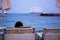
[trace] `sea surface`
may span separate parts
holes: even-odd
[[[8,13],[6,14],[0,14],[0,27],[14,27],[14,26],[17,21],[21,21],[22,22],[24,26],[30,26],[34,28],[36,28],[36,30],[43,30],[45,28],[60,28],[60,16],[40,16],[40,14],[31,13],[33,14],[30,13],[26,14],[21,13],[23,14],[21,14],[15,13],[17,14],[13,13]],[[3,38],[2,36],[3,34],[4,33],[0,32],[0,40],[4,39]],[[37,33],[41,38],[42,36],[42,34],[44,33]]]
[[[0,25],[1,27],[14,27],[15,24],[17,21],[21,21],[23,23],[24,26],[30,26],[37,29],[36,30],[42,30],[43,28],[60,28],[60,16],[40,16],[40,14],[35,14],[35,13],[27,13],[27,14],[24,14],[24,13],[16,13],[16,14],[15,13],[0,14]],[[2,17],[1,16],[2,16]],[[1,21],[2,20],[2,21]],[[2,23],[1,23],[2,22]]]

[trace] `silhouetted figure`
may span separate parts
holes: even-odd
[[[15,28],[19,28],[23,26],[23,23],[19,21],[18,20],[15,24]]]

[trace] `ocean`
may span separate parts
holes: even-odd
[[[36,29],[37,30],[43,30],[45,28],[60,28],[60,16],[40,16],[40,14],[31,13],[33,14],[30,13],[26,14],[21,13],[23,14],[21,14],[15,13],[17,14],[11,13],[7,13],[9,14],[0,14],[0,27],[14,27],[16,22],[19,21],[21,21],[22,22],[24,26],[30,26]],[[2,35],[0,30],[0,32],[0,40],[4,39],[3,38],[2,36],[3,32]],[[44,33],[37,33],[41,38],[42,36],[42,34]],[[1,25],[1,21],[2,19],[2,23]]]
[[[60,28],[60,16],[40,16],[40,14],[32,13],[26,13],[28,14],[20,13],[9,13],[5,14],[2,14],[4,15],[0,14],[0,21],[1,19],[1,15],[2,17],[2,23],[1,27],[14,27],[14,26],[17,21],[21,21],[22,22],[24,26],[30,26],[34,28],[36,28],[36,30],[43,30],[45,28]]]

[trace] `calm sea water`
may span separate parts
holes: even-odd
[[[1,27],[14,27],[15,24],[17,21],[20,21],[23,22],[23,24],[24,26],[30,26],[37,29],[36,30],[43,30],[43,28],[60,28],[60,16],[40,16],[40,14],[13,14],[12,12],[11,14],[4,14],[4,15],[0,14],[0,23],[1,23],[1,16],[2,16],[2,24]],[[43,33],[37,33],[41,38]],[[2,40],[3,37],[1,36],[0,37],[2,37],[2,38],[0,38],[0,40]],[[1,32],[0,33],[1,33]],[[0,35],[1,35],[1,34]]]
[[[8,13],[10,14],[4,14],[2,18],[2,26],[5,27],[14,27],[15,23],[18,21],[24,22],[23,23],[23,25],[26,26],[30,26],[36,28],[38,30],[40,30],[44,28],[60,28],[60,16],[40,16],[40,14],[18,14],[10,13],[12,14]],[[1,21],[1,17],[0,18]],[[1,13],[0,15],[1,16]]]

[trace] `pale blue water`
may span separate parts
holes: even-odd
[[[47,28],[60,28],[60,16],[41,16],[38,14],[18,14],[10,13],[12,14],[8,13],[10,14],[6,14],[2,15],[5,16],[3,18],[3,22],[2,26],[5,27],[14,27],[15,23],[18,21],[22,21],[25,27],[26,26],[30,26],[36,28],[38,30],[40,30],[46,27]],[[0,14],[0,16],[1,16],[1,15]],[[8,23],[8,21],[9,21],[9,22]]]
[[[12,12],[11,14],[5,14],[3,15],[2,20],[3,21],[1,27],[14,27],[15,24],[17,21],[20,21],[23,22],[24,26],[30,26],[37,29],[37,30],[43,30],[43,28],[60,28],[60,16],[40,16],[39,14],[13,14]],[[41,38],[43,33],[37,33]],[[0,40],[2,40],[2,38],[4,37],[0,36]],[[1,17],[2,15],[0,14],[0,20],[1,20]],[[1,33],[1,32],[0,32]],[[1,34],[0,34],[1,35]]]

